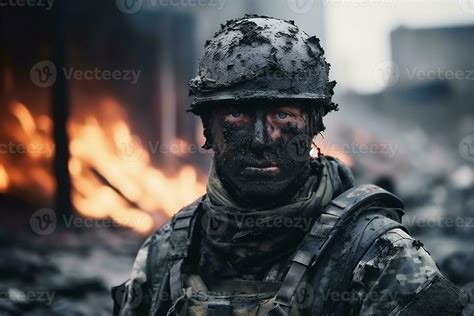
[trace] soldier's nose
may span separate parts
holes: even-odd
[[[261,150],[265,148],[268,144],[268,137],[269,137],[266,124],[266,117],[263,115],[257,115],[257,116],[254,123],[253,131],[253,135],[252,139],[251,146],[254,149]]]

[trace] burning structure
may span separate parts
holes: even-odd
[[[0,159],[0,189],[2,193],[33,200],[34,205],[51,206],[56,191],[63,192],[57,182],[59,170],[54,174],[53,159],[65,145],[70,159],[66,162],[71,184],[71,198],[74,209],[84,216],[95,218],[108,218],[141,232],[149,232],[158,226],[182,205],[190,201],[204,191],[201,180],[206,171],[199,167],[207,159],[199,147],[199,129],[195,119],[185,113],[185,81],[193,72],[193,19],[185,14],[154,16],[141,15],[132,21],[133,25],[126,27],[119,15],[108,17],[106,22],[98,9],[95,17],[108,27],[98,36],[87,50],[79,47],[84,28],[91,24],[82,21],[78,8],[64,8],[69,23],[65,26],[68,51],[64,51],[66,62],[62,65],[55,64],[52,54],[54,47],[46,44],[56,41],[44,37],[55,32],[41,32],[38,41],[25,41],[26,32],[21,36],[16,33],[3,33],[2,84],[2,142],[5,146]],[[64,132],[69,142],[59,144],[54,141],[53,127],[61,124],[54,121],[51,103],[61,92],[54,87],[64,77],[69,93],[58,106],[69,114]],[[18,28],[29,19],[34,19],[38,29],[53,29],[56,25],[32,9],[29,16],[5,15],[4,21],[11,29]],[[40,76],[54,71],[55,78],[45,78],[54,82],[42,86]],[[187,40],[171,45],[171,34],[178,34]],[[142,56],[133,51],[133,47],[149,47]],[[112,39],[115,33],[121,33],[120,38]],[[43,14],[54,16],[57,10]],[[131,43],[130,49],[122,49]]]
[[[54,315],[75,314],[98,315],[111,314],[110,288],[128,273],[132,258],[144,237],[163,223],[177,210],[204,192],[205,166],[210,157],[199,148],[203,144],[198,122],[192,115],[187,115],[187,80],[194,74],[194,19],[190,13],[166,12],[145,12],[130,16],[118,11],[113,0],[99,3],[85,2],[68,2],[67,6],[57,5],[50,10],[40,7],[8,7],[0,13],[2,19],[0,58],[1,79],[0,98],[0,213],[4,223],[0,230],[0,275],[2,279],[0,313],[11,315],[41,314]],[[54,303],[38,299],[40,296],[54,298]],[[174,36],[179,36],[182,41],[173,41]],[[54,228],[50,225],[54,214]]]

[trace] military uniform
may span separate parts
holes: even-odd
[[[334,166],[337,160],[327,157],[319,158],[324,161],[321,179],[328,178],[331,188],[322,190],[324,211],[318,215],[309,232],[286,257],[274,261],[259,280],[249,278],[243,279],[234,274],[233,278],[228,262],[215,256],[211,262],[222,268],[209,267],[209,253],[202,258],[204,253],[201,248],[203,227],[202,210],[203,197],[178,212],[173,219],[147,240],[139,251],[130,280],[114,291],[116,303],[116,315],[314,315],[458,315],[462,309],[458,289],[442,276],[436,265],[420,242],[410,237],[400,222],[402,203],[394,196],[374,185],[351,187],[350,183],[344,183]],[[211,276],[205,271],[210,269],[221,274]]]

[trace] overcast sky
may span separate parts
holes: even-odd
[[[376,92],[384,87],[373,72],[382,64],[391,58],[389,38],[390,31],[402,25],[409,27],[434,27],[465,24],[474,24],[474,0],[322,0],[325,6],[326,18],[326,45],[327,56],[332,65],[332,76],[340,83],[339,87],[349,88],[363,92]]]

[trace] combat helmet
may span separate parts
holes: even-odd
[[[308,101],[320,110],[323,117],[332,110],[337,110],[337,106],[331,100],[336,81],[329,81],[329,66],[324,57],[324,51],[320,44],[320,40],[315,36],[310,36],[294,25],[294,21],[290,21],[262,16],[246,15],[243,19],[229,20],[205,45],[205,52],[199,64],[198,75],[190,81],[190,95],[194,97],[190,111],[199,115],[206,106],[212,103],[228,100],[257,99],[298,99],[302,101]]]

